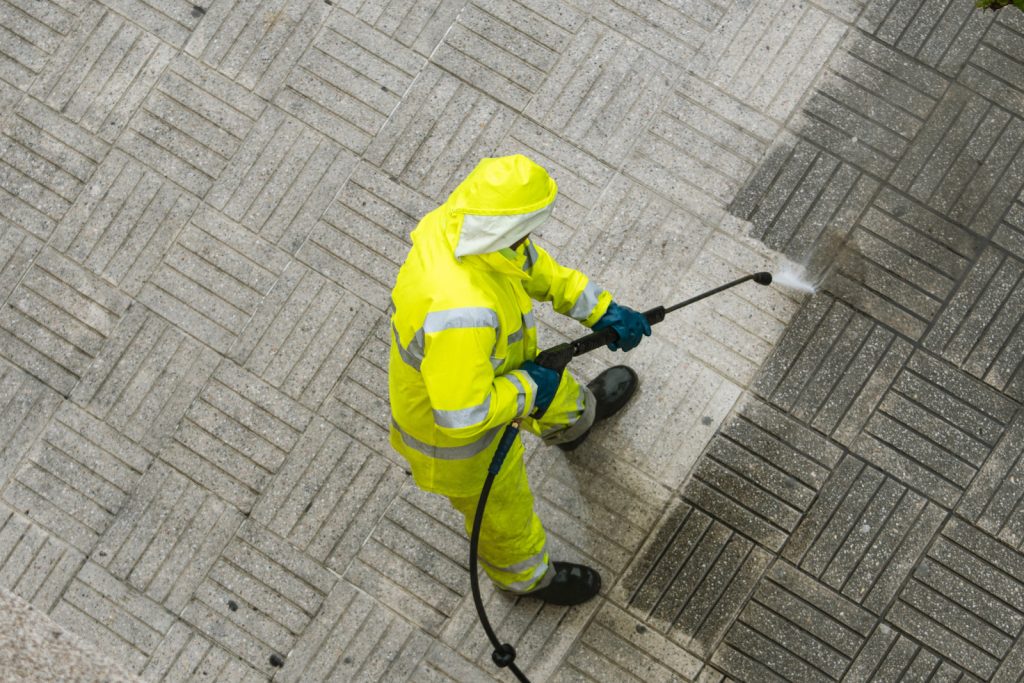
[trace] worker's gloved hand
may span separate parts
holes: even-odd
[[[643,336],[651,336],[651,326],[643,314],[630,308],[612,302],[604,315],[592,326],[592,330],[599,331],[611,326],[619,336],[618,340],[607,345],[613,351],[620,349],[628,351],[636,347],[640,342]]]
[[[526,361],[518,368],[528,373],[537,385],[537,389],[534,409],[532,414],[537,415],[543,413],[553,400],[561,378],[557,372],[539,365],[531,361]]]

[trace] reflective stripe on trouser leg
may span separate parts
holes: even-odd
[[[552,575],[548,573],[549,559],[545,547],[546,538],[542,523],[533,508],[533,499],[521,455],[505,462],[491,489],[485,508],[480,535],[479,550],[480,562],[488,576],[502,589],[520,593],[540,587],[551,580]],[[478,496],[464,497],[448,497],[452,504],[464,516],[467,535],[471,534],[474,516],[479,500]]]
[[[523,427],[542,438],[547,445],[555,445],[571,441],[582,435],[593,425],[596,415],[596,398],[586,386],[579,383],[569,372],[565,370],[555,396],[545,413],[539,420],[523,419]]]

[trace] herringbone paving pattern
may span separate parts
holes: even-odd
[[[483,586],[490,618],[534,681],[1024,681],[1024,13],[979,13],[968,0],[549,1],[527,0],[214,0],[0,0],[0,552],[0,584],[148,681],[500,680],[470,601],[464,524],[443,499],[418,491],[387,442],[388,296],[414,227],[482,157],[525,152],[550,170],[561,188],[556,214],[537,239],[637,309],[671,303],[749,272],[800,263],[823,288],[812,297],[781,288],[738,287],[669,318],[627,360],[643,377],[635,403],[572,456],[528,442],[528,468],[553,555],[598,566],[607,586],[599,599],[573,610],[508,599]],[[542,346],[581,334],[578,324],[540,310]],[[585,379],[621,358],[603,350],[573,362]]]

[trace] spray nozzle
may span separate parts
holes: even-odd
[[[753,274],[752,278],[755,283],[762,285],[770,285],[773,280],[773,275],[769,272],[758,272]]]

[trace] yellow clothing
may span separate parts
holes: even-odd
[[[482,160],[441,206],[425,216],[411,235],[413,244],[393,290],[392,342],[389,363],[389,391],[392,413],[391,444],[409,463],[415,482],[425,490],[445,495],[465,516],[468,530],[486,474],[504,427],[519,417],[523,427],[554,443],[571,440],[587,429],[594,420],[594,398],[567,371],[542,420],[530,420],[538,389],[528,373],[518,368],[539,353],[532,300],[550,301],[555,309],[590,327],[605,313],[613,297],[579,272],[559,265],[546,251],[528,240],[514,252],[508,248],[540,225],[550,214],[558,188],[545,170],[522,155]],[[543,527],[534,512],[522,458],[524,445],[517,437],[495,482],[482,527],[480,553],[486,571],[500,587],[521,592],[538,584],[548,566]]]

